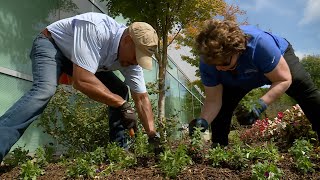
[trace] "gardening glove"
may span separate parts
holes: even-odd
[[[157,133],[153,136],[148,138],[148,143],[152,146],[153,150],[154,153],[156,157],[160,155],[160,152],[161,154],[164,150],[164,149],[161,143],[160,138],[160,137],[159,133]]]
[[[137,121],[137,119],[135,111],[130,105],[127,101],[124,104],[119,107],[119,109],[121,113],[121,122],[123,126],[127,129],[129,129],[133,128],[135,132],[137,129],[137,125],[136,127]]]
[[[248,120],[241,125],[252,125],[258,118],[259,120],[259,118],[263,111],[264,112],[267,108],[267,104],[265,104],[265,103],[262,99],[258,99],[253,105],[251,110],[246,116],[246,120]]]
[[[195,130],[195,127],[202,127],[201,133],[202,132],[204,132],[208,129],[209,125],[208,123],[205,119],[201,118],[195,118],[197,119],[193,119],[189,124],[189,136],[192,136]]]

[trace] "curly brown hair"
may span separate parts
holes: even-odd
[[[196,39],[196,46],[199,53],[204,56],[205,62],[217,62],[227,57],[238,53],[242,53],[246,48],[247,41],[247,37],[242,31],[236,22],[227,20],[223,20],[211,19],[204,22],[204,28],[199,34]]]

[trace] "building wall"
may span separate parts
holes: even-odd
[[[97,0],[51,0],[53,1],[33,0],[31,4],[29,1],[11,0],[9,1],[0,1],[0,116],[19,99],[32,85],[32,74],[31,61],[29,58],[29,54],[33,40],[39,32],[52,22],[78,14],[86,12],[99,12],[108,13],[103,9],[104,5]],[[202,97],[194,87],[189,87],[189,81],[180,69],[170,60],[168,67],[166,85],[170,87],[166,94],[166,115],[168,116],[177,112],[181,117],[181,121],[185,123],[191,119],[199,115],[200,111]],[[17,142],[13,148],[25,145],[25,148],[34,151],[40,145],[46,144],[50,142],[55,143],[50,137],[43,133],[39,127],[36,127],[36,120],[25,132],[21,139]],[[146,82],[156,82],[158,65],[154,60],[153,71],[145,71],[145,78]],[[120,17],[116,20],[122,23],[125,21]],[[156,96],[152,96],[151,99],[156,99]]]

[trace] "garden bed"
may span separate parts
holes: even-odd
[[[206,158],[201,162],[195,163],[184,168],[176,177],[176,179],[251,179],[252,175],[252,168],[248,167],[243,169],[236,169],[238,170],[222,167],[218,168],[213,167]],[[158,166],[158,165],[152,157],[145,159],[148,163],[138,163],[131,167],[128,167],[124,169],[117,170],[113,172],[106,176],[95,175],[96,179],[157,179],[166,179],[164,174]],[[314,166],[315,172],[309,173],[304,174],[297,170],[295,163],[292,157],[287,153],[279,153],[281,158],[276,164],[278,168],[282,170],[283,174],[282,179],[320,179],[320,163],[319,159],[313,159]],[[68,179],[67,170],[67,166],[59,162],[54,163],[50,163],[44,167],[44,174],[38,177],[37,179],[42,180],[47,180]],[[21,174],[21,170],[20,166],[14,167],[4,166],[0,166],[0,180],[19,179]],[[206,142],[204,149],[207,152],[209,149],[209,142]],[[87,179],[80,176],[75,179]],[[103,166],[108,166],[108,163],[100,165]]]
[[[108,129],[105,113],[98,105],[95,110],[90,104],[90,111],[85,113],[77,113],[86,111],[79,109],[85,107],[82,100],[78,103],[73,106],[74,114],[65,108],[58,110],[68,118],[62,120],[65,128],[57,127],[58,121],[47,117],[54,116],[54,108],[50,109],[41,121],[46,132],[51,134],[59,142],[68,148],[68,152],[58,157],[52,155],[56,153],[53,147],[47,146],[38,148],[33,157],[28,156],[28,152],[20,147],[12,151],[4,160],[4,165],[0,165],[0,180],[23,179],[41,179],[45,180],[74,179],[185,179],[290,179],[320,179],[320,146],[315,133],[311,130],[311,126],[299,106],[294,106],[289,110],[279,113],[277,117],[271,120],[267,118],[257,121],[253,126],[236,128],[229,136],[230,144],[226,147],[219,147],[211,148],[211,142],[204,139],[201,129],[197,128],[192,137],[188,136],[187,129],[183,128],[179,134],[173,134],[178,130],[173,122],[179,121],[167,118],[165,127],[158,125],[164,150],[159,156],[155,156],[153,149],[148,143],[148,139],[140,126],[140,131],[136,132],[135,142],[128,152],[113,143],[106,144]],[[67,102],[64,98],[58,102]],[[88,118],[95,114],[96,118]],[[50,107],[61,107],[56,105]]]

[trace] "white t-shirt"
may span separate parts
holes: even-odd
[[[60,20],[51,24],[47,28],[55,42],[64,55],[74,63],[83,68],[93,73],[100,71],[110,71],[119,70],[125,78],[125,83],[135,92],[142,93],[146,92],[145,82],[142,68],[138,65],[133,65],[126,67],[122,67],[117,59],[118,55],[118,49],[120,40],[123,33],[127,26],[118,23],[113,19],[106,15],[101,13],[90,12],[90,13],[81,14],[76,16]]]

